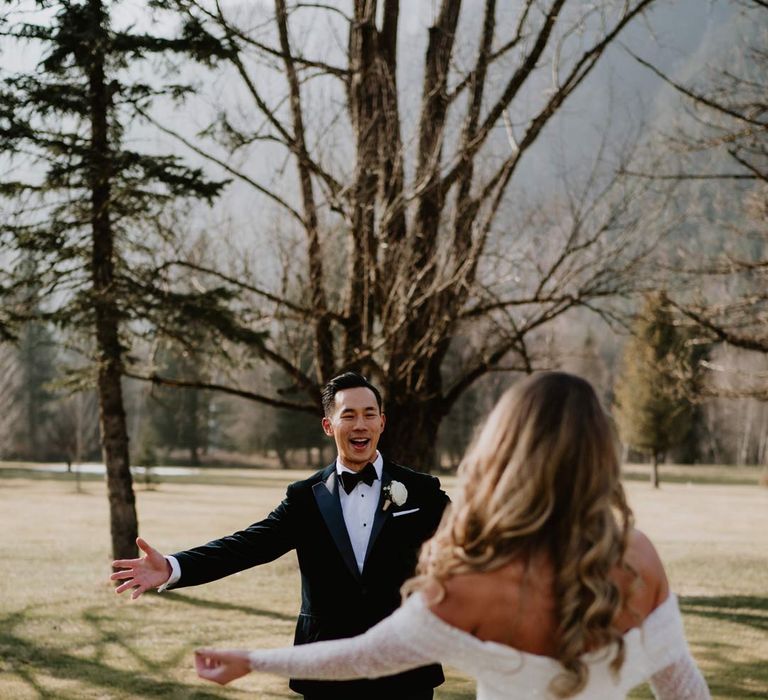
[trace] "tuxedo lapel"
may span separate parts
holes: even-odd
[[[381,492],[380,497],[374,517],[372,528],[365,556],[365,562],[367,562],[368,558],[379,535],[386,521],[390,516],[389,509],[384,510],[385,492],[392,480],[392,476],[389,472],[385,461],[382,471],[382,477]]]
[[[338,481],[334,465],[332,465],[326,478],[313,486],[313,494],[321,514],[345,563],[355,578],[359,580],[360,576],[354,553],[345,524],[338,491]]]

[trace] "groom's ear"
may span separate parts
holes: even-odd
[[[332,437],[334,435],[333,428],[332,424],[330,420],[326,415],[322,419],[322,426],[325,434]]]

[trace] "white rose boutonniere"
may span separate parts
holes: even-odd
[[[386,511],[392,503],[399,507],[406,502],[408,495],[406,487],[400,482],[396,481],[392,481],[388,485],[384,487],[384,496],[385,500],[383,506],[383,510]]]

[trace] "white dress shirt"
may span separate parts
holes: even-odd
[[[336,462],[336,468],[341,506],[345,524],[352,546],[358,568],[362,572],[374,517],[380,497],[382,484],[383,459],[378,450],[373,464],[378,478],[370,486],[360,480],[350,494],[347,494],[342,485],[340,475],[343,471],[354,472],[343,464],[338,456]],[[180,566],[177,559],[171,555],[166,555],[165,559],[169,562],[171,569],[171,574],[166,582],[157,588],[159,593],[177,582],[181,576]]]
[[[340,500],[345,524],[352,546],[359,571],[362,572],[374,517],[379,501],[382,484],[383,458],[377,450],[376,458],[373,463],[378,478],[370,486],[361,480],[348,495],[342,485],[340,475],[344,471],[355,472],[347,467],[337,458],[336,467]]]

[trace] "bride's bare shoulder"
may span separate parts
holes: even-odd
[[[629,598],[635,597],[639,598],[645,613],[649,613],[664,601],[669,596],[669,584],[663,564],[655,547],[649,538],[641,530],[633,529],[630,534],[625,560],[631,571],[633,581],[630,587]]]
[[[435,583],[425,589],[424,594],[431,611],[444,621],[467,632],[474,633],[479,625],[487,616],[489,611],[498,605],[500,594],[504,593],[505,601],[510,607],[514,607],[510,598],[518,594],[517,578],[522,578],[524,567],[513,565],[506,566],[503,571],[458,574],[439,584]],[[520,569],[519,576],[516,568]]]
[[[477,580],[478,574],[459,574],[439,583],[435,582],[427,586],[423,592],[432,613],[449,624],[465,631],[470,631],[474,626],[474,620],[476,601],[478,590],[472,586],[472,582]]]

